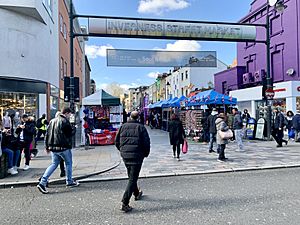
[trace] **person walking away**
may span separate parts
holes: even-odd
[[[139,113],[136,111],[132,111],[129,121],[121,126],[116,136],[115,145],[120,152],[124,163],[127,169],[128,179],[128,183],[125,191],[123,195],[122,202],[121,210],[124,212],[128,212],[132,210],[132,208],[129,204],[132,193],[135,197],[135,200],[140,200],[142,196],[143,192],[139,189],[137,183],[139,175],[143,162],[144,158],[149,156],[150,150],[150,139],[147,131],[144,125],[140,124],[138,120]]]
[[[25,165],[23,169],[25,171],[26,171],[30,168],[29,166],[31,157],[30,150],[30,144],[32,143],[35,132],[34,122],[33,124],[30,120],[29,122],[29,117],[27,114],[23,114],[22,116],[22,120],[21,124],[17,127],[16,132],[16,133],[18,136],[18,141],[20,148],[21,152],[23,148],[23,150],[25,155]],[[20,156],[17,165],[17,167],[20,167],[21,159],[21,154]]]
[[[292,121],[292,126],[294,130],[295,128],[295,142],[300,142],[300,111],[299,109],[293,118]]]
[[[208,126],[210,138],[209,141],[209,153],[211,153],[216,152],[213,149],[213,143],[215,142],[216,138],[216,132],[217,134],[216,126],[215,122],[218,115],[218,112],[216,108],[213,108],[213,109],[210,115],[209,115],[207,119],[208,121]]]
[[[292,119],[293,121],[294,113],[292,111],[288,111],[286,115],[286,117],[287,123],[286,128],[288,131],[288,139],[291,140],[289,139],[294,139],[295,137],[295,129],[293,128],[293,124]]]
[[[235,136],[235,139],[237,143],[238,147],[237,151],[243,151],[244,146],[243,143],[242,139],[243,135],[243,121],[240,113],[235,107],[234,109],[233,107],[232,112],[234,116],[233,124],[233,128]]]
[[[38,190],[44,194],[48,193],[46,187],[49,178],[53,173],[56,169],[60,163],[62,158],[65,162],[66,166],[66,187],[74,187],[79,186],[79,182],[73,180],[72,175],[72,136],[75,135],[75,129],[73,129],[69,121],[71,114],[71,108],[64,108],[63,112],[56,117],[51,120],[47,129],[45,139],[46,151],[49,152],[51,151],[52,162],[46,170],[43,175],[38,185],[37,186]]]
[[[180,156],[181,146],[184,142],[184,138],[186,138],[185,132],[183,127],[182,123],[179,118],[176,114],[173,114],[170,121],[168,126],[169,132],[169,136],[170,144],[172,145],[173,149],[173,155],[174,159],[176,157],[178,161],[180,160]],[[176,151],[177,149],[177,153]]]
[[[216,137],[218,146],[218,152],[219,154],[218,161],[223,162],[229,159],[225,157],[225,153],[226,145],[228,142],[228,140],[226,139],[222,139],[219,133],[219,131],[223,131],[224,132],[228,130],[229,130],[229,128],[226,123],[225,120],[225,115],[224,113],[220,113],[217,117],[216,122],[215,120],[217,133]]]
[[[37,135],[35,140],[37,144],[37,140],[38,142],[43,134],[44,138],[46,133],[47,127],[48,123],[49,124],[46,118],[46,114],[43,114],[42,117],[37,120],[36,125],[37,131],[38,129]]]
[[[277,147],[282,147],[282,143],[285,142],[286,146],[288,142],[289,141],[283,140],[284,132],[283,130],[285,125],[284,122],[285,119],[283,113],[282,115],[281,109],[280,107],[276,107],[273,111],[274,115],[272,134],[272,135],[277,143]]]

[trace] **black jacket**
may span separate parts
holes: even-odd
[[[46,135],[45,138],[45,142],[46,148],[53,152],[60,152],[72,148],[72,137],[75,133],[75,129],[73,129],[68,119],[62,114],[57,117],[51,120],[47,129]]]
[[[217,113],[216,115],[209,115],[207,119],[208,123],[209,131],[209,133],[215,134],[217,133],[216,126],[215,122],[217,117]]]
[[[293,117],[292,122],[292,126],[295,130],[300,131],[300,114],[297,114]]]
[[[150,139],[147,131],[145,127],[136,120],[129,120],[128,122],[122,125],[117,134],[115,141],[115,145],[120,152],[121,152],[121,156],[126,164],[142,164],[144,157],[148,157],[150,150]]]
[[[276,113],[274,120],[273,128],[276,129],[283,128],[285,126],[284,121],[284,115],[280,112],[278,113]]]
[[[25,127],[23,130],[23,141],[28,143],[32,142],[33,139],[36,133],[35,126],[36,125],[32,122],[28,121],[24,123]],[[17,128],[15,132],[18,136],[19,141],[20,139],[20,135],[22,131],[22,128]]]
[[[240,113],[238,111],[234,116],[233,126],[233,130],[239,130],[243,128],[243,121]]]
[[[184,140],[185,136],[186,137],[182,123],[180,120],[173,120],[169,122],[168,130],[169,128],[169,134],[170,144],[173,145],[183,144]]]

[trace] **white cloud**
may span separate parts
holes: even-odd
[[[199,51],[201,49],[201,45],[196,41],[182,40],[178,40],[173,43],[169,43],[165,46],[167,47],[162,49],[160,48],[155,48],[155,50],[159,50],[176,51]]]
[[[140,0],[138,8],[138,12],[141,13],[148,13],[148,14],[152,13],[158,15],[160,15],[164,13],[165,12],[183,9],[188,7],[191,4],[186,0]]]
[[[135,88],[140,86],[140,85],[136,83],[132,83],[130,84],[121,84],[120,87],[122,87],[124,90],[128,90],[130,88]]]
[[[108,83],[100,83],[98,84],[97,82],[97,89],[106,89],[108,85]]]
[[[106,50],[109,49],[114,49],[114,47],[112,45],[108,44],[106,45],[101,46],[93,45],[86,45],[85,49],[85,53],[89,58],[94,59],[98,57],[106,57]]]
[[[135,80],[138,82],[139,82],[143,81],[139,78]]]
[[[161,50],[166,52],[161,52],[158,54],[156,54],[156,59],[162,62],[172,62],[172,61],[180,59],[186,56],[186,57],[190,57],[191,55],[190,51],[200,51],[201,47],[201,45],[196,41],[183,40],[179,40],[172,43],[168,43],[165,48],[153,48],[156,50]],[[182,51],[187,53],[171,53],[168,51]]]
[[[159,74],[159,72],[151,72],[147,74],[148,77],[156,79]]]

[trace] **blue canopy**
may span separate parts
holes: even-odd
[[[212,104],[229,105],[236,105],[237,103],[237,99],[217,92],[213,90],[207,90],[209,91],[200,92],[196,95],[191,98],[186,105],[187,106],[191,106],[208,105]]]
[[[183,101],[186,101],[188,98],[184,96],[180,96],[182,97],[178,98],[170,103],[169,107],[178,107],[178,109],[181,105],[179,104]]]

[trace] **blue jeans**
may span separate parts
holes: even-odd
[[[3,152],[7,154],[8,158],[8,169],[12,168],[12,167],[16,166],[18,160],[20,155],[20,150],[18,150],[14,151],[6,147],[5,146],[2,150]]]
[[[72,175],[72,154],[71,149],[66,150],[61,152],[51,152],[52,158],[52,164],[48,167],[44,173],[40,182],[43,186],[46,186],[48,180],[50,176],[51,176],[58,166],[60,164],[61,158],[65,161],[66,167],[66,184],[70,184],[73,182]]]
[[[210,135],[209,142],[209,150],[213,150],[213,143],[215,140],[215,135],[217,134],[212,133],[208,134]]]

